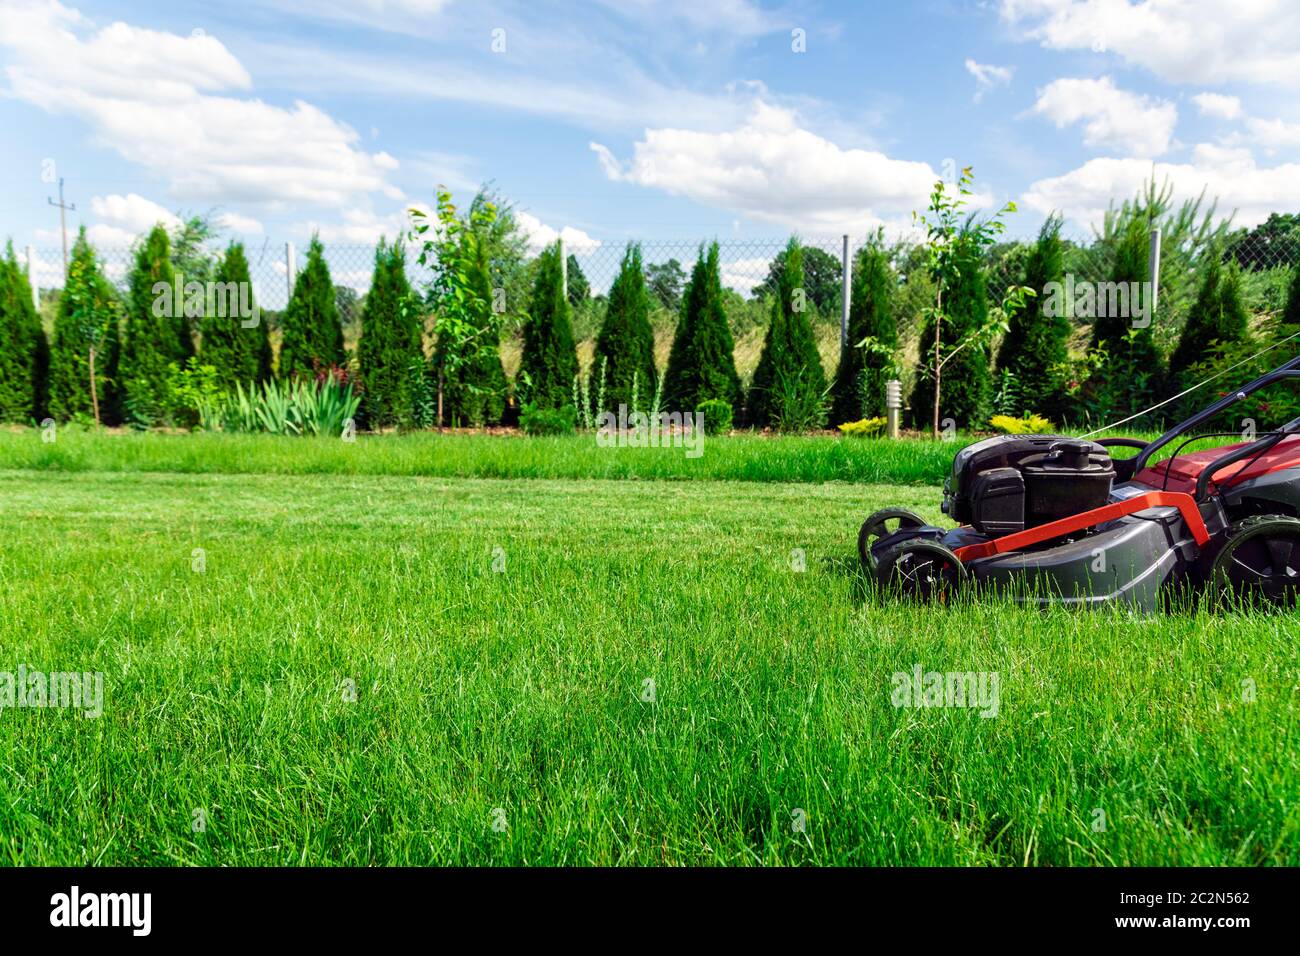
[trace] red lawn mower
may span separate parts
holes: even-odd
[[[1000,589],[1024,602],[1093,606],[1121,601],[1151,612],[1159,606],[1162,595],[1179,586],[1208,587],[1214,595],[1257,605],[1294,607],[1300,586],[1300,418],[1248,441],[1182,455],[1180,449],[1203,435],[1187,437],[1168,459],[1148,465],[1154,454],[1248,396],[1276,382],[1300,380],[1300,356],[1231,393],[1149,443],[1129,438],[1090,440],[1058,436],[1000,436],[976,442],[959,450],[944,486],[943,512],[960,525],[945,530],[904,509],[884,509],[867,518],[857,540],[862,565],[885,591],[922,600],[945,600],[965,590]],[[1112,460],[1110,448],[1138,448],[1135,457]]]

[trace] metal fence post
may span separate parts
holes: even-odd
[[[285,252],[286,274],[287,293],[286,298],[286,306],[292,297],[295,278],[296,266],[295,248],[293,242],[286,242]]]
[[[851,271],[850,242],[849,235],[845,234],[842,238],[843,243],[842,258],[842,299],[840,341],[841,352],[848,348],[848,328],[850,311],[851,281]]]
[[[35,258],[34,248],[29,244],[25,250],[28,278],[31,286],[33,303],[38,312],[40,308],[40,293],[39,284],[36,279]]]
[[[1150,304],[1150,312],[1153,317],[1157,308],[1161,253],[1161,232],[1159,228],[1153,228],[1150,233],[1149,258]]]

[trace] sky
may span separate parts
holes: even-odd
[[[465,201],[485,181],[514,203],[522,225],[537,244],[561,235],[575,249],[628,240],[809,238],[905,229],[937,180],[972,165],[981,207],[1015,201],[1009,234],[1028,237],[1054,209],[1067,216],[1067,232],[1085,235],[1111,201],[1130,197],[1152,173],[1171,182],[1180,198],[1206,192],[1241,225],[1256,225],[1271,211],[1300,211],[1300,1],[1277,0],[916,0],[910,3],[729,0],[608,0],[506,3],[495,0],[265,0],[260,4],[138,0],[0,0],[0,238],[53,249],[58,242],[57,178],[96,244],[126,245],[155,222],[190,213],[212,213],[228,236],[259,244],[320,236],[328,244],[368,244],[405,227],[410,206],[428,207],[440,182]]]

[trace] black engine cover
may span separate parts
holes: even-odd
[[[1104,505],[1116,473],[1107,449],[1095,443],[1061,436],[1005,436],[984,439],[960,450],[954,460],[950,477],[945,481],[943,511],[953,519],[992,536],[1008,534]]]

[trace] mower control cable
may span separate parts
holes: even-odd
[[[1188,437],[1179,445],[1165,462],[1165,467],[1161,490],[1168,490],[1168,482],[1174,461],[1185,447],[1192,442],[1203,439],[1240,437],[1238,432],[1227,432],[1223,433],[1206,433]],[[1273,437],[1280,439],[1291,432],[1283,430],[1259,433],[1256,439],[1261,440]],[[1264,446],[1256,457],[1242,469],[1243,472],[1260,457],[1273,447],[1277,442],[1273,442]],[[1158,463],[1154,468],[1159,469]]]

